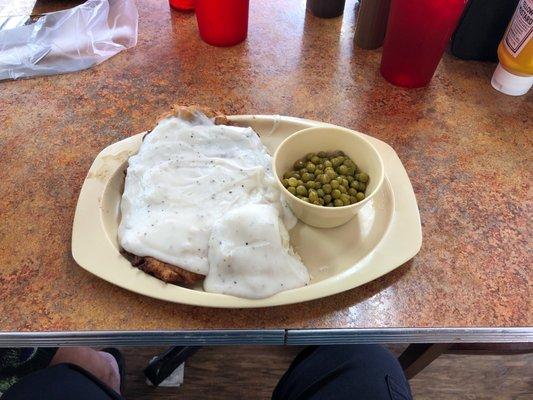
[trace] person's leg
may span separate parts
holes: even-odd
[[[28,375],[14,385],[2,396],[2,400],[25,400],[29,399],[42,400],[123,400],[123,398],[111,388],[90,373],[76,365],[70,364],[59,364],[35,372]]]
[[[330,399],[341,400],[347,399],[398,400],[405,400],[412,399],[408,383],[396,358],[386,349],[377,345],[338,345],[334,346],[319,346],[307,348],[296,358],[278,384],[273,393],[272,400],[326,400]]]
[[[64,363],[77,365],[97,378],[102,381],[117,392],[120,393],[120,375],[118,366],[116,360],[111,354],[93,349],[88,347],[64,347],[58,349],[55,355],[50,362],[50,366]]]

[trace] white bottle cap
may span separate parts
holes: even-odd
[[[493,75],[491,82],[492,86],[497,90],[505,94],[514,96],[518,96],[526,94],[533,85],[533,76],[523,76],[515,75],[511,73],[504,69],[500,62]]]

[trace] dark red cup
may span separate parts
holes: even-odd
[[[194,11],[195,5],[195,1],[193,0],[169,0],[169,3],[170,7],[178,11],[182,11],[189,12]]]
[[[468,0],[392,0],[383,50],[381,64],[381,73],[384,78],[395,85],[412,88],[425,86],[429,83],[435,71],[466,4]]]
[[[222,47],[236,45],[247,38],[248,22],[249,0],[195,0],[196,15],[200,36],[207,44]]]

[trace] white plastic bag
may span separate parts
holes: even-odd
[[[29,25],[19,26],[10,29],[0,30],[0,80],[43,75],[50,75],[76,71],[89,68],[104,61],[121,51],[136,45],[137,39],[138,11],[133,0],[90,0],[78,6],[67,10],[45,14],[35,22]]]

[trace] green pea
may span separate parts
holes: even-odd
[[[345,167],[350,167],[355,165],[351,159],[348,158],[344,160],[343,165],[347,166]]]
[[[350,203],[353,204],[357,202],[357,200],[355,196],[350,196]]]
[[[353,176],[349,175],[345,178],[347,179],[349,183],[353,182],[355,179]]]
[[[328,175],[326,174],[322,174],[319,179],[319,180],[322,184],[326,184],[330,182],[332,178]]]
[[[301,179],[301,175],[299,173],[295,172],[292,174],[292,177],[296,178],[297,180]]]
[[[350,183],[350,187],[356,189],[358,188],[359,182],[357,181],[353,181]]]
[[[318,199],[319,205],[324,206],[325,203],[323,198],[320,198]]]
[[[311,158],[311,160],[314,164],[318,164],[322,161],[321,160],[319,157],[315,156]]]
[[[309,172],[307,168],[303,168],[301,169],[297,172],[301,175],[305,173]]]
[[[302,174],[302,178],[301,178],[304,183],[310,180],[311,180],[311,176],[310,174],[306,172],[307,173]]]
[[[309,153],[304,157],[309,161],[311,161],[314,156],[315,158],[315,153]]]
[[[331,191],[331,194],[334,199],[339,199],[341,195],[341,191],[337,189],[335,189]]]
[[[332,202],[328,202],[326,205],[326,207],[334,207],[334,204]]]
[[[332,167],[332,162],[329,160],[325,160],[327,161],[323,161],[325,162],[323,163],[324,167]]]
[[[358,186],[358,189],[359,191],[364,193],[366,189],[366,184],[361,182],[360,182]]]
[[[310,203],[316,205],[320,206],[321,205],[318,199],[313,201],[310,200]]]
[[[343,203],[345,205],[349,205],[350,203],[350,197],[346,194],[341,194],[340,199]]]
[[[318,181],[315,181],[315,189],[320,189],[322,187],[322,183]]]
[[[298,184],[298,180],[294,177],[292,177],[288,179],[288,182],[291,187],[296,187]]]
[[[306,202],[309,202],[309,198],[304,196],[302,196],[298,198],[300,198],[300,199]]]
[[[339,186],[338,190],[342,193],[346,194],[347,192],[347,191],[346,187],[345,187],[341,185],[342,186]]]
[[[337,207],[344,206],[344,202],[343,204],[342,200],[338,199],[335,199],[334,202],[334,206]]]
[[[357,180],[364,183],[368,182],[369,178],[368,174],[361,172],[355,176]]]
[[[338,176],[337,175],[334,170],[328,170],[327,172],[326,170],[326,175],[330,177],[330,179],[334,179]]]
[[[358,192],[355,197],[357,197],[355,198],[359,201],[361,201],[365,198],[365,194],[361,192]]]
[[[331,160],[333,167],[336,168],[340,166],[343,161],[344,160],[342,160],[338,157],[336,157]]]
[[[325,169],[324,168],[324,164],[323,163],[319,163],[315,165],[316,169],[321,170]]]
[[[346,175],[348,172],[348,167],[347,167],[344,165],[340,165],[337,169],[338,173],[344,175]]]
[[[303,160],[298,160],[294,163],[293,167],[295,170],[299,170],[305,167],[305,161]]]
[[[310,202],[313,202],[318,201],[318,195],[316,191],[312,189],[310,191],[309,189],[308,195]]]
[[[305,187],[309,190],[310,189],[315,189],[316,187],[316,182],[314,181],[309,181],[305,183]]]
[[[324,193],[328,194],[332,192],[332,186],[329,184],[324,184],[322,187],[322,191],[323,189]]]
[[[291,175],[295,172],[293,171],[288,171],[284,173],[283,176],[284,179],[288,179],[293,176]]]
[[[317,153],[318,157],[325,158],[327,156],[326,152],[322,151],[321,151]]]
[[[343,178],[341,183],[342,185],[343,186],[347,188],[349,187],[349,181],[345,178]]]
[[[325,191],[324,193],[323,189],[319,188],[321,189],[317,189],[317,193],[320,198],[323,198],[325,195]]]
[[[307,194],[307,190],[304,185],[300,185],[296,187],[296,193],[302,196],[306,196]]]
[[[306,169],[310,172],[314,172],[316,169],[316,165],[311,162],[308,162],[306,165]]]
[[[336,179],[332,179],[334,180],[331,180],[330,184],[333,189],[337,189],[340,185],[340,184]]]
[[[348,194],[351,196],[356,196],[357,192],[357,190],[353,188],[349,188],[348,190]]]
[[[331,195],[327,194],[323,196],[324,200],[324,201],[326,204],[331,202],[332,200],[332,199]]]
[[[298,181],[298,186],[302,185],[303,187],[304,183],[300,178]]]
[[[296,188],[292,186],[289,186],[287,189],[291,194],[296,195]]]
[[[354,167],[346,167],[348,168],[347,173],[348,176],[352,176],[356,173],[354,172],[356,171]]]
[[[323,174],[324,170],[323,172],[323,169],[316,168],[314,172],[315,175],[317,176]]]

